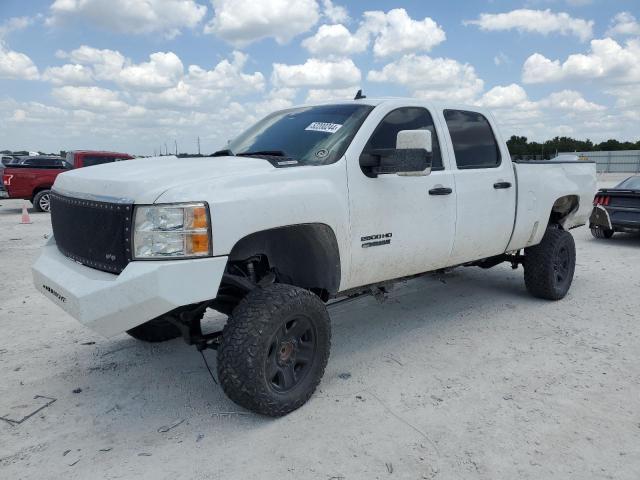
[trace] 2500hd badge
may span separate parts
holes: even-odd
[[[392,233],[387,233],[383,234],[379,234],[366,236],[361,237],[362,248],[366,248],[384,245],[388,245],[391,243]]]

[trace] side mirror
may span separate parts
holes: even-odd
[[[432,152],[432,141],[431,132],[427,130],[404,130],[397,133],[396,149],[374,149],[361,155],[360,163],[368,176],[374,177],[381,174],[397,174],[401,176],[423,176],[431,174]]]

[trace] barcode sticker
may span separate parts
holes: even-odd
[[[342,126],[341,124],[330,123],[324,122],[312,122],[309,126],[304,129],[310,131],[315,131],[328,133],[332,134],[338,131]]]

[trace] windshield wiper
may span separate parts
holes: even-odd
[[[222,149],[224,150],[219,150],[213,153],[211,156],[215,157],[220,156],[235,156],[235,155],[231,150],[227,149]]]
[[[262,151],[258,151],[246,152],[238,153],[237,156],[246,156],[261,155],[268,156],[283,157],[287,157],[287,155],[284,151],[280,150],[260,150]]]

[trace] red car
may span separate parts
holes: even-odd
[[[58,174],[70,169],[92,166],[117,161],[132,159],[131,155],[125,153],[94,151],[72,151],[67,153],[66,158],[47,156],[24,157],[20,164],[7,166],[4,170],[2,177],[5,190],[4,198],[24,199],[30,200],[36,210],[46,212],[50,211],[50,190]]]

